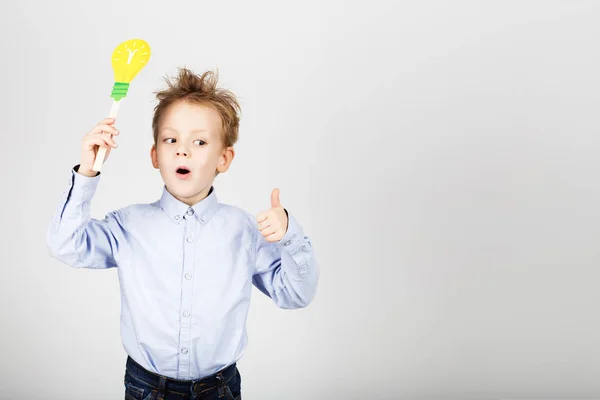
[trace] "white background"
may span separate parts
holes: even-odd
[[[123,399],[124,352],[119,333],[120,301],[116,270],[75,270],[49,257],[44,234],[79,156],[82,136],[110,112],[113,77],[110,56],[119,42],[138,37],[150,43],[153,58],[134,80],[118,114],[119,144],[104,166],[92,211],[94,218],[132,203],[151,203],[161,196],[162,180],[149,161],[154,91],[164,88],[163,78],[184,65],[198,72],[218,67],[222,85],[238,94],[243,110],[237,154],[230,171],[215,180],[220,200],[256,213],[268,208],[271,189],[280,187],[282,204],[294,214],[313,241],[322,270],[317,297],[306,310],[282,311],[255,289],[248,323],[250,343],[240,364],[244,400],[580,398],[600,398],[600,272],[600,179],[598,106],[600,102],[600,1],[591,1],[281,1],[38,1],[3,2],[0,8],[2,99],[2,219],[0,237],[2,245],[0,379],[1,399]]]

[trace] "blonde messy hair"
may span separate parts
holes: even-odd
[[[161,91],[155,92],[158,103],[154,109],[152,125],[155,146],[158,138],[158,128],[161,117],[170,105],[180,100],[184,100],[196,104],[211,107],[220,114],[222,122],[222,143],[224,147],[231,147],[238,141],[239,123],[241,109],[235,96],[231,91],[217,87],[218,79],[218,73],[211,71],[206,71],[202,75],[198,75],[186,68],[179,68],[178,76],[171,80],[167,77],[165,78],[168,88]]]

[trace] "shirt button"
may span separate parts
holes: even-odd
[[[181,351],[182,354],[186,354],[188,353],[188,349],[186,348],[182,348]]]
[[[206,221],[206,217],[204,216],[202,216],[201,219],[202,221]]]
[[[188,243],[192,243],[193,242],[193,238],[191,237],[187,237],[187,239],[186,239]]]
[[[291,241],[289,240],[285,242],[284,245],[285,246],[289,246],[291,243]]]
[[[192,274],[190,273],[186,273],[185,276],[186,279],[189,280],[192,278]]]
[[[174,218],[175,220],[179,220],[180,218],[177,214]]]
[[[189,209],[187,212],[188,215],[191,215],[195,212],[191,209]]]
[[[188,311],[184,311],[183,314],[183,316],[187,318],[188,316],[189,318],[190,314]]]

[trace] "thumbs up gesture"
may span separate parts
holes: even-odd
[[[268,242],[276,242],[282,239],[286,233],[288,228],[288,219],[287,214],[279,199],[279,189],[275,188],[271,194],[271,209],[267,211],[262,212],[257,215],[256,220],[258,224],[258,229]]]

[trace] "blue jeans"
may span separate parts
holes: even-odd
[[[126,366],[126,370],[124,379],[126,400],[241,400],[241,377],[235,363],[212,375],[198,380],[181,380],[171,378],[148,371],[128,356]]]

